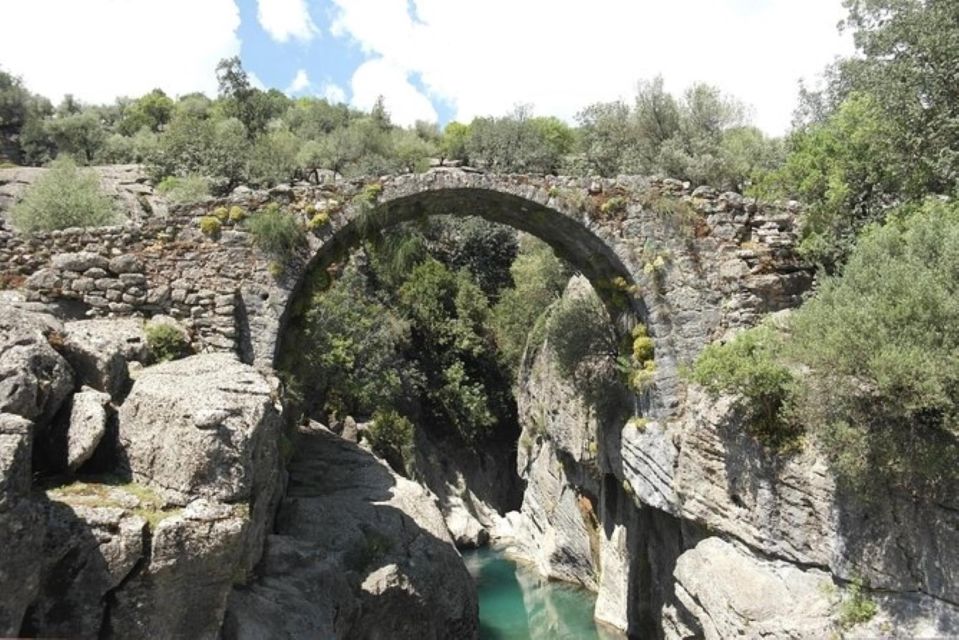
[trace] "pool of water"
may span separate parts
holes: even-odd
[[[596,595],[575,585],[546,580],[532,570],[510,560],[503,552],[493,549],[482,549],[463,552],[464,561],[477,586],[478,591],[481,640],[620,640],[624,637],[600,628],[592,619]]]

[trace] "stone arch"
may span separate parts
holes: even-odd
[[[255,319],[266,324],[257,330],[262,339],[253,345],[255,360],[275,366],[282,343],[282,337],[296,299],[309,271],[329,265],[358,245],[367,234],[420,218],[439,215],[476,216],[530,233],[550,245],[554,251],[588,279],[603,299],[618,330],[628,330],[634,322],[647,320],[645,305],[641,297],[618,295],[611,284],[618,281],[621,289],[635,286],[639,278],[629,266],[628,249],[621,245],[614,230],[590,217],[574,199],[574,194],[585,191],[526,181],[520,176],[494,176],[457,171],[392,177],[363,185],[353,196],[350,204],[332,218],[328,228],[311,240],[309,256],[288,273],[281,283],[281,290],[269,309],[259,311]]]

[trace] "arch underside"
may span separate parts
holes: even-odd
[[[628,285],[635,285],[635,279],[611,246],[580,221],[557,210],[516,195],[483,189],[461,188],[432,190],[384,201],[364,212],[355,215],[318,248],[295,284],[280,322],[280,333],[287,323],[290,310],[308,273],[313,269],[324,268],[341,259],[373,233],[413,220],[439,215],[476,216],[529,233],[547,243],[559,255],[590,281],[608,309],[617,329],[631,325],[636,319],[645,320],[646,313],[641,300],[630,297],[629,307],[624,309],[621,301],[612,300],[608,284],[621,277]],[[276,342],[275,361],[282,343],[281,339]]]

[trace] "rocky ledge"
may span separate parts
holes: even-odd
[[[204,355],[139,369],[152,358],[139,321],[81,321],[64,324],[35,310],[4,304],[0,314],[0,635],[122,638],[218,637],[232,586],[244,582],[258,561],[283,483],[277,449],[281,420],[276,381],[227,355]],[[130,370],[137,372],[131,388]]]

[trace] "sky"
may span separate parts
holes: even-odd
[[[662,75],[667,90],[678,94],[694,82],[709,82],[748,105],[754,123],[771,136],[787,132],[796,103],[800,78],[814,84],[823,68],[838,56],[852,53],[851,37],[836,28],[844,14],[840,0],[313,0],[0,0],[4,22],[0,44],[0,68],[22,77],[28,88],[57,102],[68,92],[86,103],[112,102],[118,96],[139,96],[157,87],[174,96],[199,91],[216,95],[215,66],[220,59],[238,55],[257,86],[274,87],[294,96],[314,95],[368,109],[381,94],[395,123],[469,121],[477,115],[504,115],[518,105],[531,105],[536,115],[555,115],[573,124],[577,111],[594,102],[633,98],[637,82]]]

